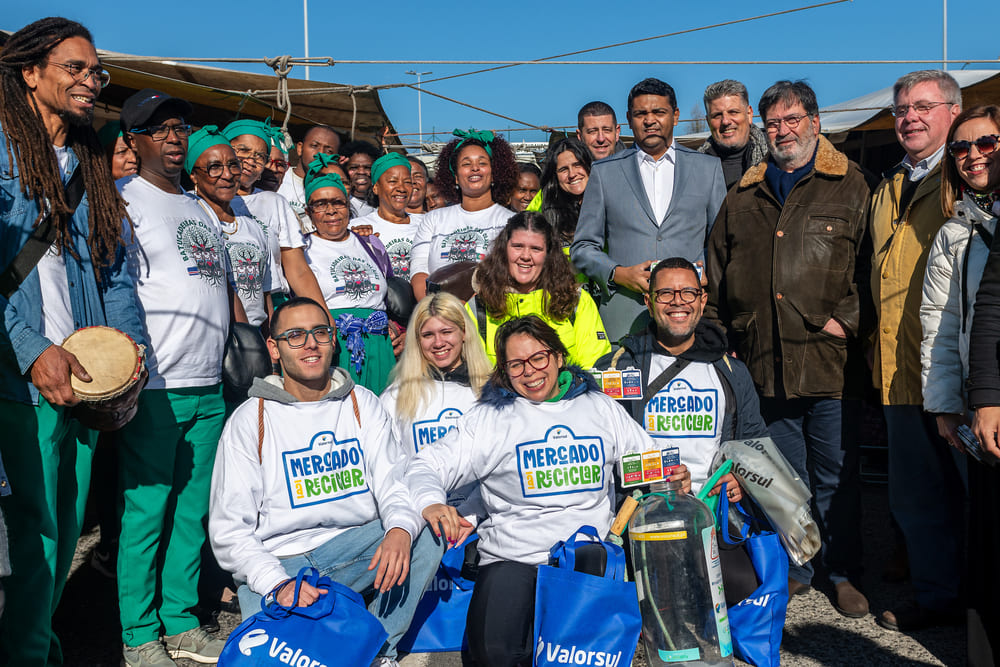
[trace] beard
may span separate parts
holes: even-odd
[[[86,127],[92,125],[94,114],[94,107],[89,108],[80,113],[73,113],[68,110],[64,110],[58,115],[71,126],[78,127]]]

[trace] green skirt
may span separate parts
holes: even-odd
[[[359,372],[351,361],[351,353],[347,346],[347,335],[337,330],[338,352],[335,362],[338,366],[347,370],[356,384],[365,387],[379,396],[387,385],[390,373],[396,362],[389,334],[361,334],[364,344],[365,355]],[[330,309],[331,318],[335,321],[338,316],[348,314],[363,320],[376,311],[370,309],[358,308]]]

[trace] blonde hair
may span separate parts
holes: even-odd
[[[430,318],[437,317],[453,324],[464,332],[461,356],[467,368],[471,388],[477,398],[492,369],[479,338],[476,327],[458,298],[448,292],[440,292],[427,296],[418,303],[411,317],[407,330],[404,350],[392,373],[392,384],[397,387],[396,417],[413,419],[420,408],[426,404],[430,397],[432,384],[440,373],[423,355],[419,339],[420,331]]]

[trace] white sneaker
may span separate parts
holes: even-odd
[[[384,656],[379,656],[371,663],[371,667],[399,667],[398,663],[395,659]]]

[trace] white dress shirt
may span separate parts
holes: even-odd
[[[665,153],[657,160],[639,148],[636,153],[641,179],[657,225],[661,225],[669,206],[673,192],[674,182],[676,143],[672,143]]]
[[[921,180],[934,169],[943,157],[946,145],[942,144],[936,152],[914,164],[908,155],[904,157],[902,164],[908,172],[908,179],[912,182]]]

